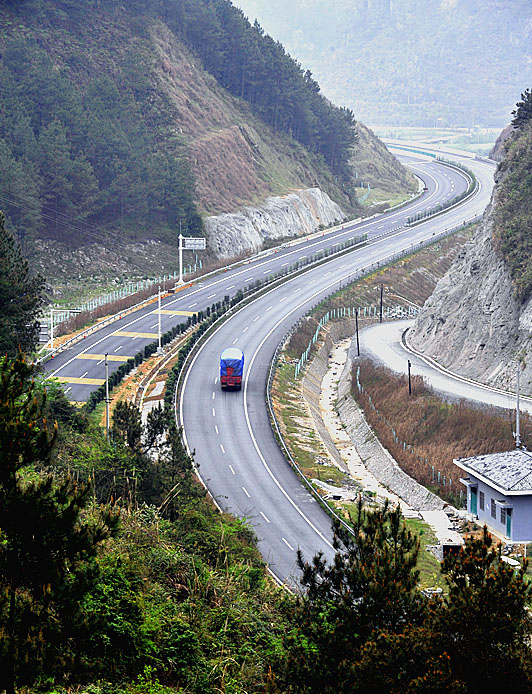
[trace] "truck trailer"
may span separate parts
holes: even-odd
[[[241,390],[244,364],[244,354],[240,349],[233,347],[228,347],[221,353],[220,362],[220,383],[222,389],[228,389],[233,388],[237,390]]]

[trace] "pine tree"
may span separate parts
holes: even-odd
[[[295,618],[297,629],[287,640],[289,656],[283,667],[283,691],[306,692],[352,692],[357,679],[356,665],[366,645],[382,633],[399,634],[422,622],[425,612],[425,602],[417,590],[418,572],[415,567],[419,550],[419,541],[406,527],[399,508],[391,509],[387,504],[381,509],[367,511],[359,499],[356,516],[353,520],[354,533],[338,522],[334,526],[334,545],[336,552],[333,563],[328,563],[320,553],[309,564],[299,555],[298,562],[302,571],[302,584],[307,590],[299,602]]]
[[[453,671],[471,693],[491,691],[503,686],[514,692],[524,693],[531,691],[532,677],[529,661],[531,622],[528,608],[532,587],[524,578],[527,566],[527,561],[518,571],[501,560],[501,545],[495,546],[485,526],[480,538],[469,538],[459,554],[446,556],[441,568],[450,589],[441,609],[436,615],[434,631],[439,634],[441,645],[449,654]]]
[[[521,127],[524,124],[532,120],[532,89],[527,89],[521,96],[522,101],[518,102],[515,110],[511,112],[514,117],[512,121],[512,125],[517,128]]]
[[[26,352],[32,351],[37,341],[39,330],[39,324],[36,318],[36,313],[43,303],[44,279],[38,275],[30,276],[28,262],[23,256],[21,249],[11,232],[6,229],[4,215],[0,211],[0,355],[15,356],[19,350]]]
[[[109,513],[103,514],[91,522],[80,519],[88,504],[88,489],[77,486],[69,477],[59,479],[37,471],[49,465],[55,435],[43,417],[45,409],[44,399],[38,397],[32,377],[32,367],[19,355],[15,360],[4,359],[0,367],[0,449],[3,455],[0,470],[0,690],[13,694],[19,685],[31,685],[43,677],[67,678],[79,654],[79,646],[87,637],[87,629],[80,603],[96,573],[94,558],[98,545],[113,532],[118,518]]]

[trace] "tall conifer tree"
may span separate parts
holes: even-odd
[[[0,355],[15,356],[19,349],[23,352],[30,352],[38,341],[39,325],[35,315],[43,302],[44,279],[38,275],[31,276],[27,260],[24,257],[19,245],[11,232],[5,228],[5,219],[3,214],[0,210]]]

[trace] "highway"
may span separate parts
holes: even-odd
[[[346,224],[332,232],[294,241],[290,245],[203,280],[165,299],[162,306],[163,332],[189,314],[235,293],[238,289],[319,251],[361,234],[367,234],[367,244],[293,278],[244,306],[212,334],[196,355],[183,388],[179,408],[188,446],[194,453],[200,476],[221,508],[248,519],[255,530],[263,555],[277,579],[292,585],[297,583],[296,551],[299,547],[308,560],[319,550],[332,557],[330,519],[312,496],[304,490],[284,459],[272,433],[265,404],[266,374],[277,345],[292,324],[317,302],[351,280],[358,271],[385,262],[405,249],[481,214],[490,199],[494,167],[484,162],[467,159],[466,163],[476,174],[480,184],[479,194],[459,207],[415,227],[404,227],[405,218],[465,190],[467,184],[462,173],[426,159],[401,156],[426,183],[428,191],[411,205],[356,224]],[[156,338],[157,315],[152,305],[105,328],[57,357],[45,366],[49,374],[60,377],[72,400],[86,400],[89,394],[103,379],[103,355],[106,351],[117,360],[111,363],[116,365]],[[242,392],[222,392],[217,382],[220,351],[231,344],[240,347],[247,356]]]

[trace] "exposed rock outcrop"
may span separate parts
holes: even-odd
[[[525,302],[520,301],[509,263],[516,257],[525,265],[531,261],[521,256],[527,252],[524,239],[516,234],[511,256],[505,260],[500,245],[501,218],[503,228],[512,228],[517,215],[520,219],[528,216],[527,197],[514,187],[513,178],[520,154],[513,139],[510,144],[513,159],[506,159],[499,169],[492,199],[473,241],[461,251],[448,273],[442,278],[420,314],[410,338],[413,346],[452,370],[480,381],[505,388],[513,388],[516,377],[516,359],[521,363],[521,382],[526,393],[532,392],[532,362],[527,358],[532,349],[532,294]],[[524,185],[522,175],[519,184]],[[508,208],[508,199],[513,204]]]
[[[505,144],[510,137],[513,131],[513,126],[508,124],[502,131],[498,137],[489,155],[494,161],[500,162],[503,160],[505,153]]]
[[[251,251],[257,251],[262,248],[264,241],[304,235],[316,231],[321,225],[329,226],[344,219],[344,212],[327,194],[317,188],[312,188],[295,192],[284,196],[267,198],[263,204],[257,207],[245,207],[239,212],[210,217],[206,219],[205,224],[210,249],[220,258],[232,257]]]

